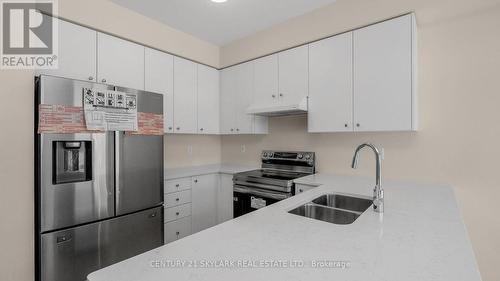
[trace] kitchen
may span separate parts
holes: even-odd
[[[495,124],[496,116],[494,90],[499,40],[487,32],[499,26],[499,1],[376,1],[339,1],[299,14],[229,42],[216,36],[229,36],[230,32],[204,32],[208,39],[203,40],[185,33],[197,34],[186,25],[184,33],[144,15],[146,11],[125,2],[91,1],[58,1],[58,13],[72,28],[92,34],[89,40],[77,41],[77,32],[69,32],[75,39],[64,41],[64,26],[59,26],[60,54],[59,76],[88,81],[90,77],[101,83],[154,92],[163,91],[145,88],[148,82],[158,81],[158,87],[168,87],[174,94],[173,102],[164,99],[164,105],[173,106],[173,118],[165,117],[164,156],[164,190],[166,195],[191,190],[191,208],[191,223],[193,227],[186,237],[162,247],[158,257],[183,259],[238,258],[302,258],[294,253],[303,253],[306,260],[319,257],[351,261],[350,270],[285,270],[239,269],[251,278],[268,274],[266,278],[279,279],[292,273],[315,274],[320,278],[358,279],[370,273],[379,274],[381,280],[409,274],[407,264],[395,263],[406,255],[413,255],[414,260],[438,258],[439,254],[420,257],[411,243],[418,240],[399,240],[400,254],[390,250],[394,243],[368,245],[366,235],[380,235],[378,227],[383,226],[388,238],[403,239],[390,233],[391,227],[405,222],[391,219],[396,213],[412,216],[416,226],[435,226],[431,221],[425,222],[426,214],[439,220],[464,221],[467,232],[455,224],[431,237],[430,243],[455,242],[459,250],[444,264],[437,263],[427,271],[435,273],[446,268],[463,273],[462,276],[444,275],[436,280],[478,280],[480,271],[483,280],[497,280],[499,275],[497,268],[499,219],[492,210],[498,184],[495,159],[499,151],[495,144],[500,136]],[[2,113],[1,185],[5,190],[2,203],[2,280],[33,280],[35,276],[33,165],[34,129],[33,71],[1,69],[3,90],[10,100],[24,106],[7,106]],[[359,30],[405,16],[415,19],[415,41],[407,41],[415,52],[415,67],[404,69],[416,75],[410,82],[415,88],[401,102],[408,106],[397,107],[389,103],[373,106],[372,101],[345,96],[344,104],[329,102],[314,104],[315,92],[343,85],[320,84],[324,71],[314,71],[313,62],[318,67],[337,67],[323,63],[326,52],[315,59],[313,51],[320,52],[338,36],[346,42],[354,42],[354,56],[364,51],[368,54],[377,48],[362,48],[356,40],[368,39]],[[232,206],[225,204],[231,196],[233,173],[260,169],[264,151],[281,152],[314,152],[316,177],[297,184],[321,186],[248,215],[230,221]],[[335,232],[337,225],[296,216],[287,212],[326,193],[337,192],[372,197],[375,180],[374,154],[367,151],[360,154],[359,170],[351,169],[351,163],[356,147],[363,142],[372,142],[380,149],[385,197],[384,222],[376,225],[373,208],[368,208],[344,231]],[[287,99],[289,89],[308,89],[310,102],[307,114],[267,117],[272,94],[261,104],[224,94],[228,92],[263,92],[268,86],[280,101],[280,91]],[[206,279],[234,278],[230,271],[221,269],[195,272],[171,268],[155,270],[143,280],[157,280],[154,273],[181,277],[190,274],[207,274]],[[280,234],[297,246],[288,252],[272,237],[253,249],[241,241],[266,237],[269,233]],[[142,73],[128,73],[124,69],[141,70],[121,60],[123,53],[136,51],[141,48],[144,60]],[[337,246],[331,254],[323,251],[331,241],[321,234],[345,241],[345,247]],[[234,16],[241,16],[230,0],[221,4],[210,3],[207,9],[234,8]],[[297,96],[285,104],[303,111],[303,97]],[[356,251],[348,249],[351,244],[346,237],[364,237]],[[417,228],[405,224],[407,232],[399,234],[423,238]],[[168,185],[175,181],[185,182],[186,189],[168,191]],[[161,71],[148,71],[148,55],[164,59],[151,59]],[[65,50],[75,52],[74,63],[64,64]],[[300,234],[294,226],[303,223],[312,231]],[[220,93],[213,78],[215,70],[221,74]],[[177,87],[192,94],[176,100]],[[308,46],[307,60],[301,60],[301,46]],[[389,44],[394,40],[375,40],[370,46]],[[370,66],[379,68],[390,64],[386,58],[374,57],[385,62]],[[223,81],[244,81],[248,87],[236,85]],[[376,245],[381,247],[380,256],[373,261]],[[413,274],[413,279],[426,279],[421,271]],[[361,126],[377,124],[382,127],[357,128],[357,119]],[[175,241],[182,231],[174,231],[169,237]],[[371,118],[370,110],[378,108],[376,116],[383,119]],[[371,252],[368,259],[358,258],[357,254]],[[388,79],[385,71],[378,71],[379,79]],[[353,77],[355,93],[361,89],[355,83],[361,77]],[[395,184],[405,182],[406,193]],[[132,277],[134,264],[126,262]],[[449,193],[444,185],[453,187],[454,195]],[[174,71],[181,71],[190,75],[177,76]],[[162,63],[179,66],[170,68],[162,67]],[[402,118],[392,118],[390,113],[401,114]],[[444,249],[432,253],[451,254]],[[255,76],[246,81],[245,72]],[[405,127],[393,130],[381,126]],[[115,275],[101,275],[112,281]],[[273,106],[273,112],[279,111],[280,105]],[[382,85],[395,86],[393,80]],[[380,267],[371,267],[378,259]],[[433,249],[422,247],[421,253]],[[321,225],[333,232],[320,230]],[[85,49],[84,43],[95,47]],[[86,54],[97,59],[85,59]],[[315,245],[310,241],[325,241]],[[385,269],[389,260],[393,266]],[[181,131],[172,134],[168,130]]]

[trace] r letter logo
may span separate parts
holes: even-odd
[[[51,1],[24,2],[20,1],[1,1],[2,28],[2,36],[1,68],[8,69],[50,69],[57,68],[57,20],[47,14],[53,15],[55,11],[55,3]]]

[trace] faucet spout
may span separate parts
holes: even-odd
[[[375,154],[376,166],[376,181],[374,191],[374,211],[382,213],[384,210],[384,193],[381,182],[381,154],[378,148],[372,144],[368,143],[363,143],[356,148],[353,158],[351,166],[354,169],[356,169],[358,164],[358,157],[359,153],[363,148],[367,147],[371,149]]]

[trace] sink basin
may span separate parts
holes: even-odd
[[[367,199],[336,194],[327,194],[316,198],[311,201],[292,210],[289,213],[305,217],[323,221],[331,223],[344,225],[353,223],[358,217],[372,205],[372,200]]]
[[[355,197],[346,196],[337,194],[327,194],[314,199],[312,202],[319,205],[335,208],[356,212],[363,212],[372,205],[373,201],[371,200]]]

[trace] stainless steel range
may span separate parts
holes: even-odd
[[[297,152],[267,151],[262,151],[261,158],[261,169],[244,172],[235,174],[233,178],[234,187],[233,194],[233,198],[234,218],[261,208],[290,197],[294,195],[294,184],[292,180],[309,175],[314,174],[315,170],[315,152]]]

